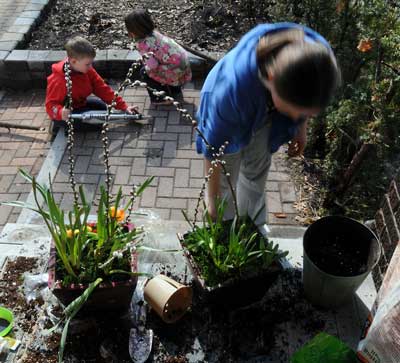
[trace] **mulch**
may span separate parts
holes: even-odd
[[[258,23],[268,21],[265,9],[261,5],[251,6],[252,1],[232,1],[223,3],[208,0],[204,1],[170,0],[125,1],[95,0],[91,1],[79,0],[64,1],[58,0],[53,4],[47,17],[33,34],[32,39],[28,47],[32,49],[63,49],[66,40],[72,36],[77,35],[84,36],[99,49],[128,49],[130,44],[124,24],[124,16],[136,8],[143,7],[148,9],[160,32],[170,36],[174,39],[198,50],[205,50],[211,52],[224,52],[231,48],[239,39],[245,33]]]

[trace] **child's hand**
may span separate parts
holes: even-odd
[[[127,108],[126,112],[130,114],[138,114],[139,112],[138,106],[131,106]]]
[[[69,109],[64,107],[62,110],[61,116],[62,120],[66,121],[68,118],[70,114],[70,110]]]

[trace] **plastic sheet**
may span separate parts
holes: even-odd
[[[142,277],[139,277],[135,291],[133,295],[131,306],[132,318],[134,326],[130,331],[129,344],[129,353],[134,363],[145,363],[151,354],[153,338],[153,331],[145,328],[146,318],[146,305],[143,294],[146,278]]]

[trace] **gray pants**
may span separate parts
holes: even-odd
[[[254,221],[256,225],[262,225],[267,222],[267,212],[265,202],[265,187],[267,176],[271,163],[271,155],[269,145],[269,141],[270,123],[266,122],[261,128],[253,132],[252,138],[249,144],[237,153],[224,155],[227,170],[230,174],[231,183],[236,191],[239,215],[242,216],[248,215],[254,220],[255,216],[259,213],[256,220]],[[233,218],[235,214],[232,196],[225,174],[221,173],[220,182],[220,188],[221,196],[226,199],[228,204],[225,213],[225,218],[229,219]]]

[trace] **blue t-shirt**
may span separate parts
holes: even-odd
[[[293,28],[300,28],[304,31],[306,40],[320,42],[330,49],[328,42],[321,35],[306,27],[292,23],[260,24],[242,37],[238,44],[221,59],[213,68],[208,75],[202,88],[199,108],[197,113],[198,127],[209,143],[217,150],[225,141],[229,141],[229,146],[225,149],[225,153],[235,153],[247,145],[250,141],[253,131],[258,129],[268,117],[272,123],[271,127],[269,144],[272,152],[276,152],[282,144],[289,141],[296,135],[299,123],[294,121],[287,116],[276,111],[267,113],[267,90],[259,78],[259,73],[256,56],[256,50],[259,39],[266,34]],[[198,153],[204,154],[210,160],[212,151],[207,148],[203,140],[198,135],[196,143]]]

